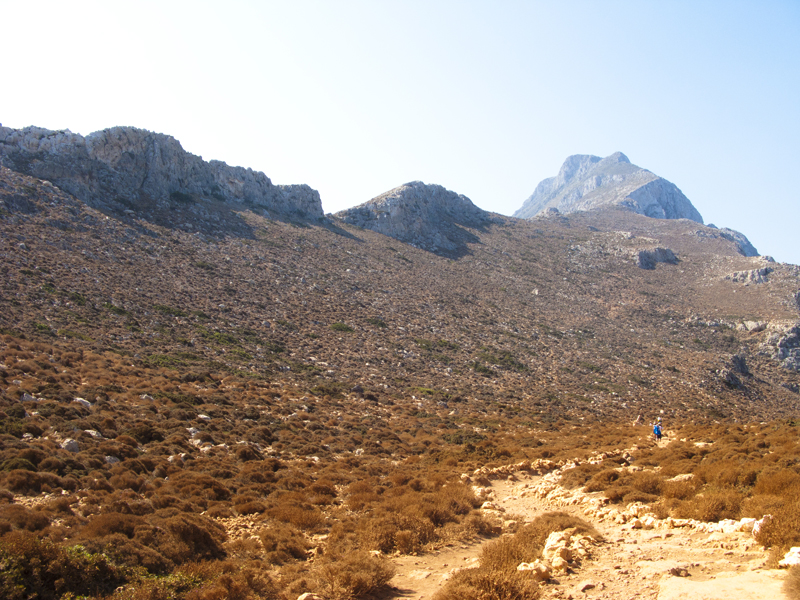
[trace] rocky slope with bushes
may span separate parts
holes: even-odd
[[[306,592],[333,599],[391,592],[394,556],[427,560],[451,545],[491,542],[514,527],[483,506],[482,492],[494,468],[526,461],[603,495],[620,515],[630,502],[643,502],[663,518],[756,518],[758,512],[776,515],[776,534],[758,543],[779,548],[800,544],[791,534],[794,496],[774,492],[777,480],[795,486],[800,375],[797,368],[800,268],[742,254],[736,239],[694,221],[655,219],[615,208],[526,220],[453,210],[454,249],[414,245],[335,216],[324,220],[266,217],[262,206],[192,195],[192,199],[137,200],[124,210],[69,187],[76,174],[50,180],[2,167],[0,175],[0,548],[4,566],[0,589],[7,598],[211,598],[222,597],[294,599]],[[437,206],[469,205],[427,185],[394,201],[420,217],[434,194]],[[656,415],[688,439],[660,454],[641,441]],[[530,564],[552,531],[584,525],[556,518],[538,524],[519,544]],[[510,578],[500,564],[496,583],[537,595],[545,584],[525,576]],[[566,464],[605,452],[600,464],[569,473]],[[486,570],[462,576],[459,586],[479,585]],[[703,512],[712,498],[724,499],[723,512]],[[691,474],[691,485],[667,480]]]

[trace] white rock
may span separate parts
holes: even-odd
[[[76,397],[73,400],[74,403],[77,403],[86,408],[89,409],[93,406],[90,402],[83,398]]]
[[[538,560],[533,563],[520,563],[517,568],[518,571],[530,571],[536,580],[541,581],[546,581],[550,579],[551,575],[551,570],[549,566]]]
[[[566,571],[568,567],[568,562],[564,559],[560,557],[555,557],[551,562],[551,567],[553,572],[557,572]]]
[[[779,566],[784,568],[788,568],[796,565],[800,565],[800,547],[792,547],[786,554],[783,559],[779,562]]]
[[[76,453],[80,451],[79,445],[77,441],[71,438],[68,438],[60,443],[61,448],[66,450],[69,452]]]

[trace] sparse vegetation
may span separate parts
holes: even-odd
[[[535,598],[541,590],[512,563],[537,556],[547,530],[587,526],[558,514],[528,525],[482,510],[473,485],[488,484],[475,469],[538,460],[565,461],[638,445],[629,462],[616,455],[564,472],[563,486],[604,494],[611,506],[643,501],[661,516],[712,519],[771,516],[756,539],[776,552],[798,544],[798,374],[760,351],[771,332],[740,332],[703,321],[710,314],[733,314],[730,323],[797,318],[784,299],[797,292],[796,275],[777,264],[766,295],[753,285],[745,295],[721,293],[731,284],[707,278],[708,253],[697,238],[670,222],[692,251],[681,251],[681,286],[692,284],[693,294],[675,294],[676,272],[664,264],[644,276],[609,247],[588,260],[567,251],[571,236],[593,219],[598,244],[623,227],[638,236],[652,235],[637,217],[603,223],[603,215],[570,217],[570,223],[516,223],[486,230],[463,258],[446,259],[410,246],[387,251],[386,238],[344,227],[296,226],[199,198],[177,199],[150,221],[106,219],[65,195],[2,169],[1,201],[27,181],[39,212],[3,218],[0,330],[0,558],[0,596],[15,598],[159,599],[264,598],[294,600],[303,592],[350,599],[379,593],[393,574],[385,554],[425,554],[475,540],[487,542],[479,567],[456,573],[439,598]],[[633,429],[627,423],[664,414],[670,445],[655,447],[644,424]],[[181,205],[200,202],[215,218],[199,220]],[[737,266],[751,260],[734,253],[725,258]],[[725,373],[735,373],[741,386],[726,384]],[[174,226],[179,213],[192,231]],[[747,358],[733,366],[734,351]],[[25,253],[14,243],[25,235]],[[71,225],[54,228],[48,218]],[[124,239],[124,256],[114,249]]]

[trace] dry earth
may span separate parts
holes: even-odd
[[[541,498],[534,492],[544,477],[524,471],[518,471],[506,479],[493,482],[487,496],[505,526],[513,528],[515,523],[525,523],[546,512],[563,511],[589,521],[605,538],[593,548],[590,559],[570,565],[568,572],[555,576],[543,585],[543,598],[613,600],[624,599],[676,600],[780,600],[788,597],[781,591],[786,571],[767,568],[768,552],[755,542],[750,531],[731,532],[713,531],[715,524],[709,524],[712,531],[704,531],[704,526],[669,526],[673,520],[658,521],[652,529],[639,528],[631,522],[621,524],[594,516],[602,493],[587,494],[558,490],[565,498]],[[404,556],[393,559],[398,571],[391,583],[396,597],[418,600],[431,598],[457,570],[478,565],[482,542],[445,547],[423,556]]]

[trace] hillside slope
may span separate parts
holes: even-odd
[[[3,240],[2,327],[34,337],[64,340],[75,346],[129,353],[141,360],[161,360],[191,369],[208,369],[208,364],[351,387],[358,384],[381,395],[402,395],[420,387],[437,394],[504,402],[515,411],[524,407],[549,418],[563,413],[598,417],[664,410],[682,418],[779,416],[796,405],[798,395],[789,389],[798,382],[796,371],[777,368],[781,342],[792,361],[791,328],[798,319],[798,268],[739,255],[736,244],[718,231],[690,221],[654,220],[624,211],[596,212],[536,221],[500,219],[480,229],[464,228],[476,240],[461,259],[451,260],[340,221],[326,226],[301,226],[269,220],[248,210],[222,215],[244,225],[214,238],[163,227],[129,213],[113,218],[96,211],[49,183],[2,170]],[[175,208],[172,216],[193,231],[204,218],[189,210]],[[748,372],[734,374],[742,363]]]

